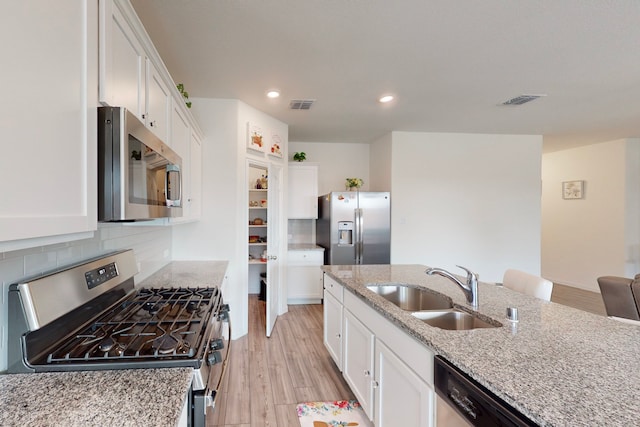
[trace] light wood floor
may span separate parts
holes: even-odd
[[[576,308],[596,314],[606,316],[605,306],[600,293],[588,291],[560,284],[554,283],[551,301]]]
[[[289,313],[279,316],[270,339],[265,336],[265,304],[252,294],[249,298],[249,334],[232,342],[230,363],[223,390],[217,398],[215,416],[206,422],[208,426],[247,427],[277,426],[282,427],[299,426],[295,407],[300,402],[355,399],[324,347],[322,336],[323,326],[323,305],[289,305]]]
[[[265,337],[265,305],[254,294],[249,299],[249,334],[232,342],[231,358],[223,390],[217,398],[215,415],[207,420],[207,426],[244,427],[270,426],[290,427],[299,426],[295,409],[298,402],[350,399],[354,397],[324,347],[322,337],[323,324],[322,305],[291,305],[288,312],[278,318],[271,338]],[[551,301],[605,316],[606,314],[600,294],[555,283]]]

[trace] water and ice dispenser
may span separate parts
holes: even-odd
[[[339,233],[338,242],[339,245],[353,245],[353,232],[354,228],[353,221],[340,221],[338,224],[338,235]]]

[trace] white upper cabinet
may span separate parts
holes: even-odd
[[[194,220],[200,219],[202,206],[202,145],[199,136],[194,132],[192,131],[190,141],[190,150],[189,154],[190,160],[190,178],[189,191],[186,195],[189,219]]]
[[[191,131],[189,123],[178,103],[181,102],[174,100],[172,104],[170,121],[171,127],[170,137],[169,139],[172,148],[182,159],[184,169],[189,169],[185,165],[188,161],[188,157]]]
[[[99,101],[105,105],[125,107],[133,112],[152,131],[163,141],[170,145],[170,127],[173,83],[157,53],[129,2],[125,0],[101,0],[99,17],[100,27],[100,80]]]
[[[0,252],[91,236],[97,225],[96,177],[97,115],[97,65],[98,54],[97,1],[77,0],[32,0],[5,3],[0,21],[0,35],[4,41],[0,49],[5,62],[2,71],[4,102],[0,104],[0,128],[2,132],[0,166],[2,178],[0,182]],[[34,243],[32,238],[48,238]]]
[[[146,110],[146,54],[143,46],[133,31],[123,13],[112,0],[100,1],[100,50],[99,97],[100,102],[106,105],[125,107],[144,122]]]
[[[318,185],[318,166],[315,164],[290,163],[288,170],[288,219],[317,219],[318,212],[317,209]]]
[[[147,58],[147,88],[146,99],[147,113],[145,116],[145,123],[160,139],[168,144],[175,149],[173,142],[169,139],[168,134],[170,115],[172,105],[171,100],[171,94],[168,87],[164,82],[157,69],[151,61]],[[182,156],[184,154],[177,153]]]

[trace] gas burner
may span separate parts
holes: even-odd
[[[165,334],[153,340],[152,348],[153,346],[159,354],[164,355],[178,353],[179,348],[183,347],[182,341],[176,338],[171,334]]]

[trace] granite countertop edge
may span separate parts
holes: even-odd
[[[637,388],[640,378],[640,328],[562,305],[541,300],[489,283],[479,283],[480,304],[475,313],[501,323],[502,327],[461,331],[446,331],[428,325],[365,287],[371,284],[400,284],[428,289],[451,298],[454,306],[467,311],[473,311],[456,285],[441,276],[426,276],[424,265],[387,265],[331,266],[322,266],[323,271],[411,336],[451,362],[492,392],[541,426],[569,425],[576,426],[607,425],[633,425],[640,410],[640,392]],[[519,307],[520,321],[516,323],[506,320],[506,306]]]

